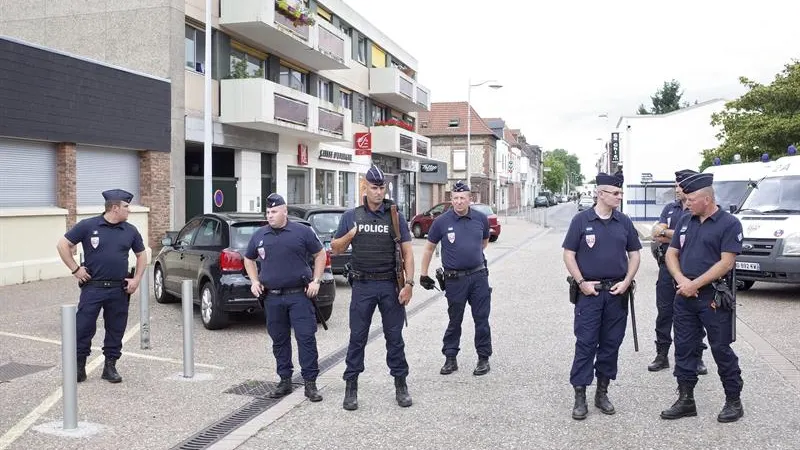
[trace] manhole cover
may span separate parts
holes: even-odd
[[[275,391],[277,387],[277,383],[257,380],[248,380],[243,383],[234,386],[224,391],[224,393],[258,397],[267,397]],[[301,384],[298,383],[293,383],[293,388],[295,388]]]
[[[24,364],[13,362],[11,362],[6,364],[0,365],[0,382],[7,382],[14,379],[52,368],[54,366],[45,366]]]

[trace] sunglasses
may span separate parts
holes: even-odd
[[[601,189],[600,191],[613,196],[618,197],[622,197],[623,195],[623,191],[611,191],[603,190]]]

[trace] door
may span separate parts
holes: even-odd
[[[302,204],[307,203],[307,196],[309,180],[308,171],[303,169],[299,169],[287,168],[287,190],[286,201],[290,204]]]
[[[180,294],[182,281],[187,278],[186,271],[184,264],[185,252],[190,246],[201,223],[201,218],[197,218],[190,221],[179,233],[173,246],[173,251],[168,252],[165,256],[164,261],[164,280],[166,289],[174,293]]]
[[[426,211],[431,208],[432,196],[432,184],[426,183],[419,183],[419,191],[417,197],[417,205],[418,211]]]
[[[204,218],[196,233],[192,244],[185,249],[183,262],[187,279],[191,279],[195,282],[194,289],[197,293],[200,287],[196,284],[200,275],[211,260],[218,256],[223,247],[222,229],[222,225],[219,220],[212,218]]]

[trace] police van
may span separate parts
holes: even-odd
[[[723,165],[713,165],[706,168],[702,173],[713,173],[714,177],[713,186],[715,193],[717,204],[727,211],[730,211],[732,206],[738,207],[747,195],[748,187],[751,182],[757,182],[767,174],[771,169],[775,162],[751,162],[747,163],[739,163]]]
[[[736,259],[737,278],[745,283],[742,289],[748,289],[757,281],[800,284],[800,155],[782,157],[774,162],[771,169],[749,194],[735,215],[743,226],[743,251]]]

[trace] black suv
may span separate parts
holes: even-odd
[[[337,255],[332,255],[330,243],[338,228],[340,220],[342,215],[348,208],[336,206],[309,204],[294,204],[288,206],[288,213],[292,215],[308,221],[322,242],[328,252],[331,262],[331,269],[333,274],[339,275],[344,274],[344,266],[351,260],[351,248],[349,247],[344,253]]]
[[[202,322],[208,330],[226,328],[229,312],[254,312],[263,308],[250,291],[250,280],[245,271],[243,255],[253,233],[259,228],[267,224],[265,216],[261,213],[231,213],[206,214],[192,218],[179,232],[167,232],[162,242],[163,247],[154,261],[153,285],[156,300],[160,303],[176,302],[181,297],[182,281],[188,279],[193,281],[195,303],[200,304]],[[335,284],[328,259],[317,299],[321,314],[327,321],[331,316],[335,294]],[[311,226],[310,222],[289,216],[291,220]],[[313,257],[310,263],[313,268]]]

